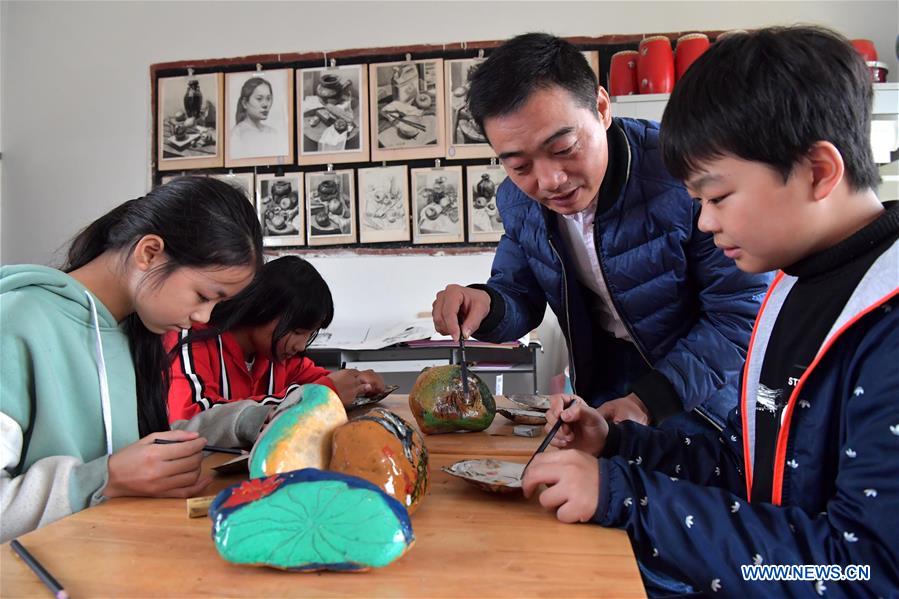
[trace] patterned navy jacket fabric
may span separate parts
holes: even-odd
[[[731,412],[723,434],[685,435],[624,422],[617,456],[600,459],[600,501],[594,520],[605,526],[625,528],[631,536],[637,559],[652,569],[692,584],[697,591],[724,596],[899,597],[899,358],[899,289],[894,288],[899,274],[899,252],[893,251],[887,270],[892,269],[892,297],[853,321],[825,352],[796,394],[792,411],[784,423],[786,444],[775,459],[782,471],[780,497],[775,490],[770,503],[747,502],[746,465],[753,436],[750,432],[745,450],[742,412],[755,410],[755,397],[747,398]],[[870,582],[800,581],[745,581],[741,573],[741,564],[870,565]]]
[[[626,156],[614,157],[627,172],[617,198],[598,213],[595,222],[597,251],[612,300],[644,359],[625,361],[603,369],[616,374],[615,380],[599,380],[599,361],[615,361],[621,354],[608,336],[594,334],[587,291],[577,281],[572,262],[558,233],[555,215],[539,205],[507,179],[498,190],[498,204],[506,232],[498,246],[488,287],[504,306],[490,306],[504,315],[487,330],[477,330],[477,338],[493,342],[519,338],[542,322],[547,301],[557,316],[568,344],[574,390],[593,406],[630,393],[632,383],[649,369],[647,362],[670,382],[685,411],[698,407],[720,425],[737,402],[737,382],[755,316],[771,276],[744,274],[714,246],[712,236],[697,230],[699,206],[662,165],[658,144],[658,124],[643,120],[615,119],[608,135],[624,133]]]

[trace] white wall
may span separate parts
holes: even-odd
[[[142,195],[147,190],[150,140],[149,64],[168,61],[227,57],[274,52],[297,52],[506,38],[525,31],[542,30],[565,36],[750,28],[774,24],[815,23],[832,26],[851,38],[864,37],[874,40],[882,60],[890,65],[890,81],[899,75],[894,48],[899,14],[896,1],[796,2],[478,2],[13,2],[0,2],[0,118],[3,172],[0,187],[0,262],[54,262],[54,253],[80,227],[126,199]],[[333,286],[338,303],[338,317],[384,318],[409,316],[429,308],[434,292],[446,283],[482,281],[489,275],[490,254],[457,257],[377,257],[313,259]]]

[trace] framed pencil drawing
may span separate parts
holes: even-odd
[[[369,160],[368,94],[367,69],[364,65],[349,65],[337,67],[297,69],[297,84],[298,164],[303,165],[354,162],[365,162]]]
[[[227,132],[225,138],[225,167],[289,164],[293,162],[293,85],[294,69],[280,69],[268,71],[256,71],[227,73],[225,80],[225,91],[227,111]]]
[[[467,100],[470,78],[476,68],[485,59],[474,58],[470,59],[449,60],[445,62],[446,104],[446,120],[447,140],[446,157],[452,159],[489,158],[496,156],[484,134],[471,115]]]
[[[498,242],[504,231],[502,221],[496,203],[496,193],[500,185],[507,175],[502,166],[498,165],[475,165],[466,167],[466,193],[468,236],[469,242]]]
[[[356,222],[353,171],[349,170],[306,172],[306,197],[307,245],[314,246],[348,244],[356,243]]]
[[[371,124],[371,161],[435,158],[445,156],[444,86],[442,58],[401,62],[369,64],[369,73]]]
[[[409,241],[410,235],[409,200],[407,170],[405,165],[358,169],[360,226],[360,242],[365,243],[403,241]]]
[[[299,246],[304,244],[304,208],[303,177],[302,173],[289,173],[282,176],[271,174],[260,174],[256,176],[256,206],[263,232],[263,242],[265,247]]]
[[[157,111],[157,167],[159,171],[164,171],[222,167],[224,158],[222,128],[223,75],[217,73],[158,79]]]
[[[412,195],[413,244],[451,243],[464,242],[463,214],[462,209],[462,167],[458,166],[411,169]]]

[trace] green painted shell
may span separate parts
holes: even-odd
[[[355,477],[312,469],[303,469],[263,478],[251,479],[225,489],[217,495],[210,508],[210,517],[213,521],[212,536],[219,554],[227,561],[238,564],[261,565],[290,570],[334,570],[355,571],[386,566],[406,553],[415,540],[407,511],[398,501],[367,481]]]
[[[460,365],[447,365],[425,369],[418,377],[409,395],[410,409],[423,433],[430,434],[445,433],[465,430],[472,431],[480,431],[489,427],[493,420],[496,412],[495,402],[492,393],[480,378],[469,370],[468,375],[470,396],[466,402],[464,395]]]

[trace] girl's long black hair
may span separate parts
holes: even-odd
[[[277,355],[276,349],[278,341],[292,331],[299,329],[314,331],[330,326],[334,315],[334,304],[328,285],[312,265],[298,256],[285,256],[268,262],[262,266],[255,280],[242,291],[229,300],[220,303],[215,308],[210,319],[210,324],[215,334],[236,328],[262,326],[278,320],[273,333],[271,354],[274,361]],[[205,336],[198,334],[187,338],[185,342],[202,338]]]
[[[157,235],[164,241],[164,252],[168,259],[165,265],[153,273],[159,283],[179,267],[225,267],[251,265],[258,269],[262,262],[262,232],[256,213],[244,194],[226,183],[212,178],[180,177],[149,192],[146,196],[128,201],[115,208],[82,230],[72,241],[63,270],[69,272],[80,268],[107,251],[123,252],[123,260],[144,235]],[[153,432],[168,430],[167,402],[170,363],[162,344],[161,337],[147,329],[136,314],[132,313],[122,322],[129,339],[136,376],[139,433],[141,437]]]

